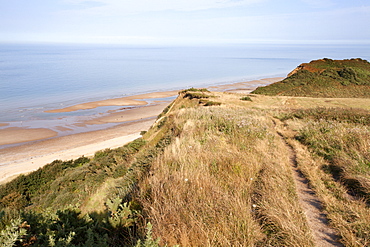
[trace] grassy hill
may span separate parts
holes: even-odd
[[[299,96],[312,97],[351,98],[353,97],[370,98],[370,64],[368,61],[360,59],[341,60],[321,59],[302,64],[289,74],[287,78],[282,81],[263,87],[257,88],[253,93],[257,94],[272,95]]]
[[[179,97],[159,116],[155,124],[139,139],[123,147],[99,151],[92,157],[84,157],[69,161],[56,161],[26,176],[22,175],[6,185],[0,186],[0,246],[160,246],[287,246],[315,246],[315,234],[300,199],[292,169],[297,169],[307,180],[322,205],[322,213],[326,214],[330,227],[335,230],[340,242],[347,246],[367,246],[370,242],[370,126],[370,98],[343,99],[253,95],[243,97],[237,94],[210,92],[206,90],[189,89],[180,93]]]

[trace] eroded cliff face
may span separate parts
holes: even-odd
[[[299,71],[304,69],[304,64],[302,64],[298,66],[292,71],[286,76],[289,77],[293,75]]]
[[[370,98],[370,64],[368,61],[361,59],[353,59],[335,60],[324,58],[325,59],[314,60],[308,63],[303,63],[296,67],[293,71],[289,73],[287,78],[280,82],[274,83],[264,87],[260,87],[251,93],[270,95],[276,95],[308,97],[345,98]]]
[[[316,68],[311,65],[312,62],[308,63],[303,63],[298,66],[293,71],[288,74],[288,78],[289,77],[293,75],[299,71],[302,70],[306,70],[310,72],[318,72],[320,73],[324,71],[326,69],[320,69]],[[316,60],[313,62],[326,61],[323,59],[319,59],[321,60]]]
[[[299,71],[304,70],[306,70],[310,72],[316,72],[321,73],[328,69],[340,70],[346,67],[364,67],[369,70],[369,62],[360,58],[356,58],[340,60],[334,60],[326,58],[315,60],[314,60],[308,63],[303,63],[298,66],[293,71],[288,74],[288,78],[289,77],[295,74]]]

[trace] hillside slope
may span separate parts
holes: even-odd
[[[292,170],[306,179],[319,206],[317,214],[324,215],[324,228],[331,229],[332,233],[322,239],[329,246],[341,246],[340,242],[347,246],[367,246],[370,242],[370,157],[368,152],[370,144],[370,99],[330,99],[253,95],[245,97],[235,94],[213,92],[191,89],[180,93],[179,97],[159,116],[155,124],[139,139],[121,148],[96,152],[95,157],[83,157],[74,161],[56,161],[29,175],[20,177],[9,183],[0,187],[0,245],[6,243],[10,246],[121,246],[156,246],[160,245],[203,246],[321,246],[305,208],[302,195]]]
[[[354,97],[370,98],[370,64],[368,61],[360,59],[341,60],[321,59],[302,64],[290,73],[287,78],[282,81],[263,87],[257,88],[253,93],[257,94],[272,95],[298,96],[311,97],[351,98]]]

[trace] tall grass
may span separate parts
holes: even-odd
[[[298,119],[285,121],[290,125],[295,121],[299,121],[301,127],[296,135],[296,139],[289,140],[297,152],[297,159],[299,167],[310,181],[311,185],[323,202],[330,223],[338,232],[342,238],[342,242],[347,246],[368,246],[370,242],[370,212],[369,208],[370,196],[370,139],[369,116],[367,112],[354,110],[336,109],[331,113],[323,108],[317,109],[300,110]],[[284,119],[292,119],[285,115]],[[297,111],[291,115],[297,116]]]
[[[274,245],[297,246],[312,246],[311,236],[296,197],[295,190],[288,165],[290,160],[281,159],[281,140],[271,132],[272,122],[265,116],[253,110],[217,107],[207,108],[184,108],[175,113],[176,125],[181,127],[181,133],[165,150],[153,164],[151,174],[141,186],[147,189],[142,192],[146,198],[143,203],[148,215],[148,219],[153,225],[153,235],[161,239],[162,244],[189,246],[259,246]]]
[[[350,194],[361,197],[370,204],[370,128],[366,126],[347,123],[340,123],[333,121],[321,121],[315,122],[309,121],[306,126],[302,128],[298,137],[301,142],[309,147],[312,151],[326,159],[330,164],[325,167],[326,171],[331,173],[335,179],[339,180],[342,184],[346,186]]]
[[[346,187],[336,181],[330,173],[326,172],[323,168],[328,166],[329,164],[321,157],[313,155],[307,148],[295,140],[291,140],[290,142],[297,152],[297,158],[298,164],[301,170],[310,181],[310,184],[313,188],[323,203],[324,209],[331,226],[335,228],[340,236],[345,246],[368,246],[370,243],[370,230],[369,226],[370,218],[370,211],[368,205],[362,200],[357,200],[348,196]]]

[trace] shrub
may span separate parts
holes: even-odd
[[[201,104],[204,104],[204,106],[219,106],[222,104],[219,102],[217,102],[205,100],[204,101],[200,101]]]
[[[181,91],[180,93],[195,92],[209,92],[209,90],[205,88],[200,88],[202,89],[193,88],[192,86],[192,88]]]
[[[358,80],[357,77],[357,75],[355,71],[351,68],[344,68],[338,71],[339,76],[352,82],[354,82]]]
[[[196,92],[186,92],[184,96],[184,98],[194,99],[198,99],[209,98],[210,96],[203,93],[203,92],[200,93]]]
[[[240,98],[240,100],[245,101],[252,101],[252,100],[249,96],[245,96],[245,97]]]
[[[26,235],[26,231],[27,224],[23,223],[20,217],[17,218],[13,219],[12,219],[8,225],[6,225],[2,230],[0,227],[0,246],[9,247],[13,246],[18,242],[22,242],[22,238]],[[3,215],[4,217],[4,212],[0,212],[0,220],[2,220]]]

